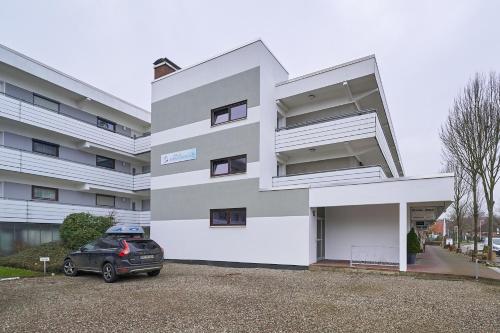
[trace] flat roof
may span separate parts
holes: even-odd
[[[126,114],[149,124],[151,120],[150,112],[120,98],[69,75],[14,50],[4,45],[0,44],[0,61],[6,64],[32,75],[68,90],[118,111]]]

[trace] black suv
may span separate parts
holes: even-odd
[[[76,276],[79,271],[83,271],[94,272],[102,274],[105,281],[109,283],[116,281],[119,275],[142,273],[146,273],[150,276],[157,276],[162,268],[162,264],[164,256],[162,248],[153,240],[134,237],[126,237],[106,236],[83,246],[77,251],[71,253],[65,258],[63,268],[65,276]]]

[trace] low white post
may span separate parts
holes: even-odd
[[[399,205],[399,271],[407,271],[407,202],[400,202]]]

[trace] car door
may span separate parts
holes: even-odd
[[[75,257],[75,263],[78,268],[83,270],[91,268],[89,263],[90,258],[89,257],[95,248],[95,242],[91,242],[81,247],[79,252],[75,253],[74,259]]]
[[[105,259],[114,253],[118,245],[118,241],[111,239],[106,238],[102,238],[97,240],[92,254],[90,257],[90,266],[95,270],[101,270]]]

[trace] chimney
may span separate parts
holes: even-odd
[[[158,79],[159,78],[167,75],[175,71],[180,69],[181,68],[167,58],[160,58],[153,63],[154,67],[154,79]]]

